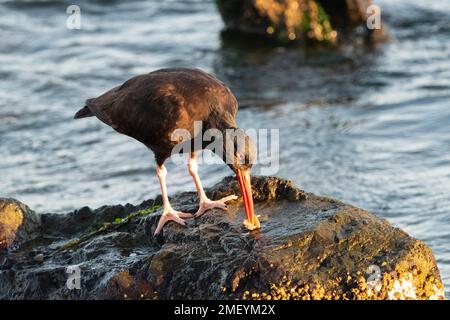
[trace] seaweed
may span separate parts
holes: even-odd
[[[73,248],[83,243],[100,234],[102,234],[116,230],[124,225],[128,223],[132,220],[138,217],[146,216],[156,211],[162,207],[161,205],[153,205],[153,206],[134,212],[122,218],[119,217],[114,219],[112,222],[105,222],[101,225],[94,228],[94,230],[83,235],[82,235],[77,239],[73,239],[69,241],[56,250],[54,253],[57,253],[63,250]]]

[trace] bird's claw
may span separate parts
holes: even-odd
[[[166,223],[170,221],[173,221],[184,226],[186,225],[185,220],[182,219],[193,218],[192,214],[178,211],[171,209],[170,209],[163,211],[163,212],[160,218],[156,229],[154,233],[155,236],[158,235]]]
[[[238,197],[234,195],[231,195],[216,201],[213,201],[207,198],[204,200],[200,201],[199,209],[198,210],[194,215],[195,218],[201,217],[205,212],[209,210],[214,208],[218,208],[223,210],[227,210],[227,207],[226,202],[238,199]]]

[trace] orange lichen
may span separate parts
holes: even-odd
[[[268,284],[268,290],[260,292],[246,290],[241,297],[244,300],[387,300],[405,300],[409,299],[426,300],[445,300],[443,285],[432,277],[428,277],[425,282],[417,285],[417,281],[411,273],[396,274],[384,273],[380,281],[380,287],[376,290],[372,290],[364,277],[355,275],[356,276],[336,277],[334,284],[329,282],[329,288],[325,289],[321,284],[317,283],[303,284],[284,279],[277,283]],[[342,291],[343,286],[349,288],[348,291]],[[336,289],[329,289],[334,286]],[[341,285],[345,282],[345,286]]]

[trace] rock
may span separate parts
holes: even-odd
[[[171,223],[166,226],[158,239],[152,236],[161,211],[159,202],[147,201],[138,206],[107,206],[94,210],[85,208],[66,214],[41,214],[40,219],[40,234],[31,241],[25,237],[12,248],[0,254],[0,299],[279,299],[443,299],[443,288],[439,272],[431,250],[423,243],[368,212],[332,199],[304,193],[287,180],[273,177],[254,177],[252,182],[257,212],[261,215],[262,229],[250,233],[241,225],[244,216],[241,199],[229,204],[228,211],[212,210],[199,219],[187,221],[187,227]],[[207,191],[212,199],[240,192],[234,178],[229,177]],[[174,208],[192,212],[197,209],[197,195],[188,191],[172,198]],[[14,202],[20,209],[24,206]],[[42,259],[34,259],[39,254]]]
[[[38,254],[34,256],[34,260],[38,262],[42,262],[44,259],[44,255],[41,253]]]
[[[366,40],[379,41],[385,40],[388,38],[386,29],[383,23],[381,23],[380,28],[368,28],[367,23],[368,18],[376,12],[370,7],[374,4],[372,0],[318,0],[321,5],[328,16],[331,24],[337,31],[340,36],[340,41],[350,37],[354,37],[358,30],[361,29],[362,35]],[[382,12],[378,12],[381,14],[382,18]]]
[[[39,216],[37,215],[26,206],[18,201],[11,199],[0,198],[0,250],[6,249],[18,242],[23,242],[32,238],[37,231],[36,228],[40,225]]]
[[[236,31],[265,37],[274,41],[278,44],[303,43],[324,43],[333,44],[348,39],[348,34],[354,36],[354,31],[359,28],[363,30],[363,37],[367,40],[382,40],[385,36],[384,27],[373,29],[368,28],[366,21],[372,13],[368,8],[372,5],[372,0],[216,0],[217,5],[225,24],[228,33]]]

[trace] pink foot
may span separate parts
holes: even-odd
[[[200,203],[198,211],[194,214],[195,219],[196,218],[200,217],[207,211],[214,208],[218,208],[223,210],[227,210],[227,207],[226,202],[238,199],[238,197],[234,195],[231,195],[216,201],[213,201],[207,198],[205,200],[201,200]]]
[[[164,210],[161,217],[160,218],[156,229],[154,235],[158,235],[166,223],[170,221],[173,221],[182,225],[185,226],[185,222],[183,219],[189,218],[193,218],[192,214],[182,212],[174,210],[171,207],[170,209]]]

